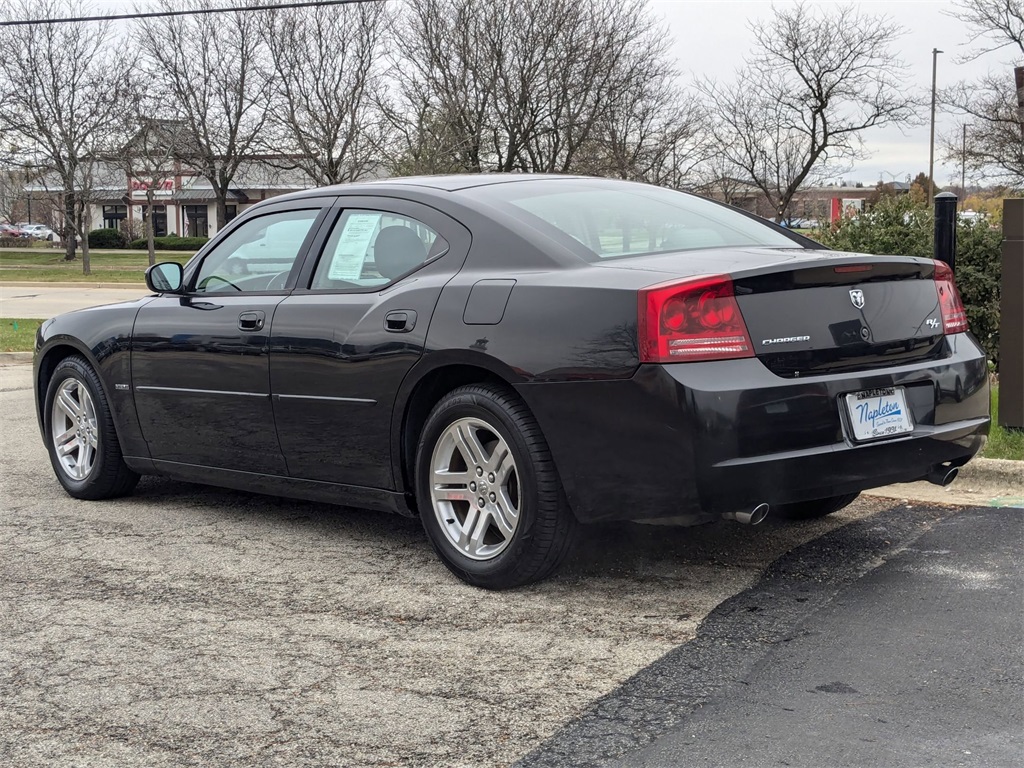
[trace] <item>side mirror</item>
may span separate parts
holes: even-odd
[[[149,267],[145,273],[146,284],[149,289],[157,293],[177,293],[181,291],[183,280],[183,266],[176,262],[163,262]]]

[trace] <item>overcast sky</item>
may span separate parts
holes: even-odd
[[[728,79],[753,42],[750,25],[771,16],[772,2],[764,0],[650,0],[653,10],[665,20],[675,41],[674,50],[680,70],[687,74]],[[971,80],[1001,67],[1010,57],[1008,50],[991,54],[971,63],[959,64],[955,60],[964,53],[968,36],[960,22],[944,14],[953,6],[949,0],[861,0],[855,4],[868,12],[887,16],[908,31],[896,45],[897,53],[909,65],[907,81],[927,95],[931,86],[931,52],[934,47],[946,52],[938,56],[937,82],[939,88],[962,79]],[[922,127],[907,130],[905,134],[896,128],[880,128],[864,132],[865,146],[871,157],[857,163],[855,169],[843,177],[847,180],[874,184],[881,178],[891,180],[893,174],[899,180],[927,171],[929,132],[927,121]],[[938,184],[959,183],[959,167],[941,164],[941,155],[937,145],[935,177]],[[937,144],[939,134],[957,130],[956,117],[938,114],[936,120]],[[838,3],[822,0],[816,4],[832,7]],[[793,5],[786,0],[776,0],[775,6]]]

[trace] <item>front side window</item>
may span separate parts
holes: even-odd
[[[200,293],[270,291],[283,289],[297,257],[319,213],[318,209],[274,213],[249,220],[234,230],[204,258],[195,281],[195,291]]]
[[[543,230],[555,230],[583,247],[574,249],[587,260],[594,261],[659,253],[710,248],[753,246],[790,248],[801,247],[797,242],[767,225],[719,204],[699,197],[648,185],[602,180],[539,180],[490,185],[472,189],[471,193],[511,214],[524,223]]]
[[[348,210],[339,218],[327,242],[313,278],[311,288],[315,290],[339,290],[368,288],[386,285],[445,252],[448,246],[445,240],[434,230],[413,218],[385,212],[368,210]]]

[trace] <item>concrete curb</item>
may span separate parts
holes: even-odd
[[[32,362],[33,356],[33,352],[0,352],[0,365],[8,365],[27,364]]]
[[[7,281],[0,279],[0,285],[12,287],[37,288],[79,288],[92,289],[96,288],[107,289],[148,290],[145,283],[128,283],[120,282],[116,283],[90,282],[55,282]]]
[[[1024,462],[1001,459],[976,458],[961,469],[958,482],[962,481],[980,484],[1003,484],[1021,489],[1024,494]]]

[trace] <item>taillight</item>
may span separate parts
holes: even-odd
[[[641,363],[661,363],[715,360],[753,357],[753,347],[734,294],[733,283],[729,277],[721,275],[660,284],[640,289],[638,306],[638,331]]]
[[[944,334],[952,334],[965,332],[969,329],[965,309],[958,291],[956,287],[952,270],[945,262],[935,261],[934,281],[936,285],[943,325]]]

